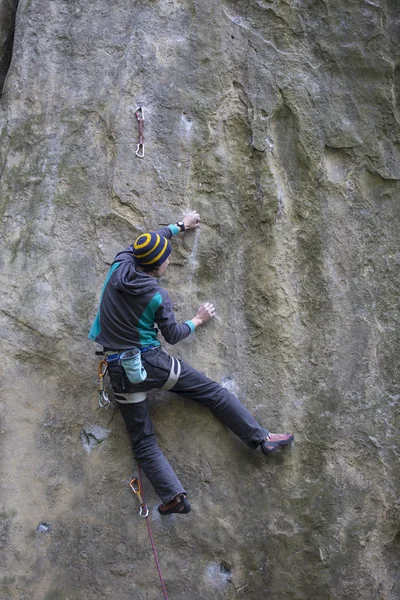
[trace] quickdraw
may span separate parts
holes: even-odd
[[[99,382],[98,397],[99,407],[107,409],[112,404],[105,389],[104,384],[104,377],[107,371],[108,365],[106,360],[102,359],[99,364],[98,369]]]
[[[142,495],[142,491],[140,481],[138,478],[134,477],[129,484],[133,492],[137,497],[140,504],[139,512],[139,516],[146,518],[148,516],[149,512],[148,508],[143,499]],[[137,489],[135,488],[135,484],[137,485]]]
[[[135,152],[136,156],[140,158],[144,158],[144,112],[143,107],[139,106],[135,109],[135,115],[139,125],[139,143],[137,144],[137,148]]]

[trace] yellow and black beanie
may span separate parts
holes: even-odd
[[[170,255],[172,251],[172,248],[169,240],[155,232],[142,233],[135,241],[133,245],[133,252],[136,264],[146,271],[152,271],[161,265]]]

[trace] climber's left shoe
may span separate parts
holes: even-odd
[[[260,443],[261,450],[263,454],[268,455],[275,452],[281,447],[290,444],[294,440],[294,436],[289,433],[279,434],[275,433],[271,433]]]
[[[190,512],[191,508],[190,504],[185,495],[181,494],[174,498],[173,500],[166,504],[162,504],[158,506],[158,510],[161,515],[167,515],[175,513],[180,514],[186,514]]]

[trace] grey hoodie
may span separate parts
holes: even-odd
[[[190,321],[178,324],[173,313],[172,304],[167,290],[159,286],[157,279],[141,271],[136,269],[133,253],[133,245],[117,254],[107,276],[103,289],[99,312],[92,326],[89,337],[106,348],[119,350],[161,345],[157,338],[157,326],[168,343],[175,344],[188,336],[195,328],[194,322]],[[155,231],[169,240],[177,230],[175,224]]]

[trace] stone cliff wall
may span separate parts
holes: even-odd
[[[179,320],[190,318],[202,300],[214,301],[219,318],[171,350],[235,391],[261,422],[273,431],[290,430],[297,436],[293,450],[269,459],[250,451],[224,429],[208,411],[170,394],[153,395],[152,414],[159,442],[189,492],[194,511],[187,517],[158,518],[156,496],[145,481],[155,539],[170,599],[396,600],[399,596],[398,426],[399,376],[399,222],[400,10],[396,0],[159,0],[147,1],[19,0],[11,62],[0,102],[0,216],[1,456],[1,597],[10,600],[156,600],[161,594],[145,526],[127,484],[137,471],[120,414],[97,408],[95,355],[86,335],[97,308],[102,283],[114,254],[143,230],[178,219],[187,207],[198,209],[204,221],[200,232],[174,241],[173,260],[164,283],[171,292]],[[145,109],[145,159],[135,157],[138,129],[133,110],[140,103]],[[15,2],[1,0],[0,41],[10,39]],[[7,50],[3,43],[0,58],[8,68]]]

